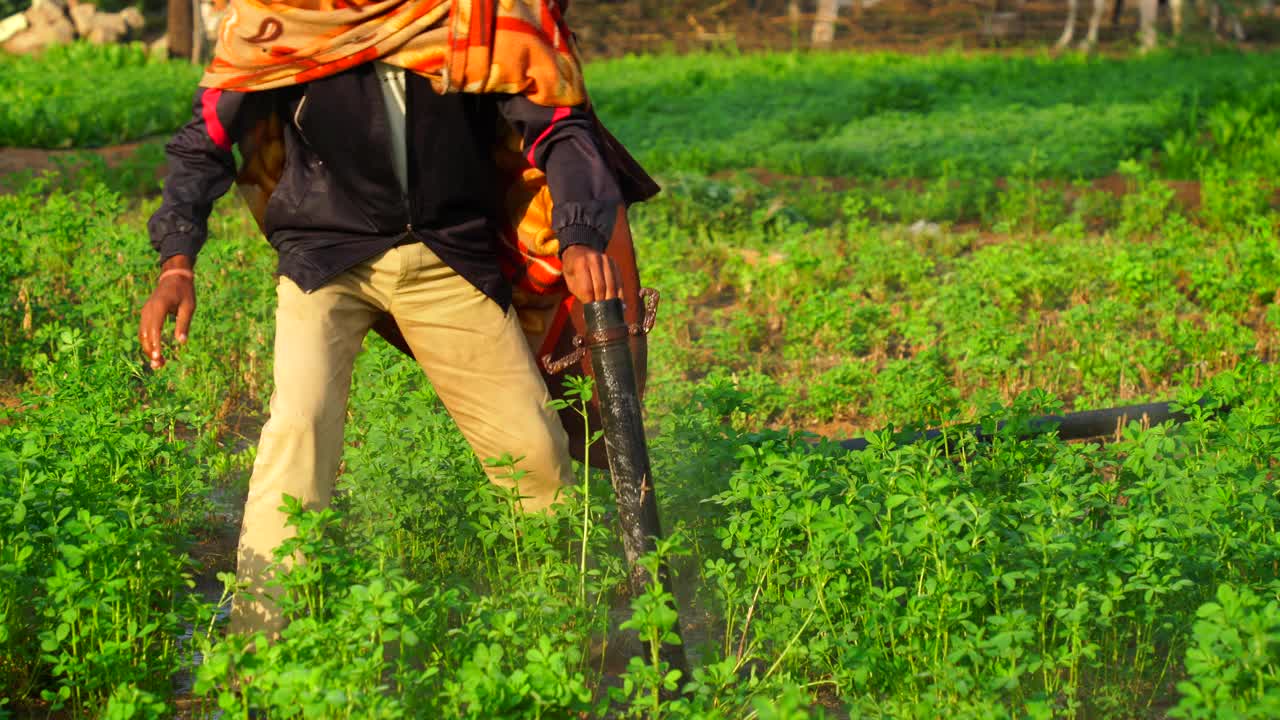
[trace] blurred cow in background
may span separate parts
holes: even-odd
[[[1184,25],[1183,18],[1184,0],[1137,0],[1139,16],[1139,36],[1141,45],[1144,50],[1154,49],[1157,44],[1156,25],[1159,5],[1168,3],[1173,37],[1181,36]],[[1237,41],[1245,40],[1244,28],[1239,15],[1224,8],[1223,0],[1195,0],[1197,14],[1208,16],[1210,28],[1216,34],[1228,33]],[[1100,24],[1108,6],[1108,0],[1093,0],[1093,10],[1090,17],[1087,34],[1080,46],[1092,50],[1097,44]],[[1080,0],[1068,0],[1068,16],[1063,33],[1056,44],[1059,49],[1067,47],[1073,42]],[[1113,27],[1117,25],[1124,8],[1124,0],[1114,0],[1111,21]],[[1271,0],[1265,0],[1268,6],[1272,4]]]

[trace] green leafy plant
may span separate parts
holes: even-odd
[[[1265,216],[1270,208],[1270,202],[1275,190],[1272,183],[1267,180],[1267,176],[1248,171],[1233,170],[1228,165],[1220,163],[1206,167],[1202,179],[1201,188],[1202,216],[1211,226],[1225,230],[1248,223],[1251,219]]]
[[[644,593],[631,600],[631,615],[619,628],[637,633],[645,650],[645,656],[633,656],[622,676],[623,686],[614,696],[616,700],[631,704],[636,712],[655,720],[665,716],[663,696],[673,694],[680,688],[682,672],[669,666],[663,659],[662,650],[663,645],[678,645],[682,642],[677,629],[678,615],[674,598],[661,581],[663,567],[680,552],[681,540],[679,533],[673,533],[669,537],[657,539],[655,550],[636,560],[650,578]]]
[[[1269,600],[1246,587],[1240,588],[1225,584],[1217,589],[1215,601],[1206,603],[1197,610],[1192,645],[1187,649],[1186,664],[1189,679],[1178,684],[1182,698],[1170,714],[1180,718],[1217,718],[1226,717],[1257,718],[1270,717],[1280,711],[1280,605],[1274,597]]]
[[[663,197],[629,210],[647,282],[664,290],[662,318],[651,336],[646,425],[662,517],[684,531],[662,547],[678,585],[629,599],[607,479],[586,467],[552,514],[517,513],[518,490],[494,485],[416,365],[375,340],[356,359],[343,466],[331,509],[312,514],[290,505],[298,534],[280,552],[303,557],[276,587],[291,623],[279,642],[224,635],[221,612],[232,590],[233,524],[270,390],[273,253],[239,205],[219,204],[197,281],[202,306],[191,340],[162,373],[151,373],[136,356],[136,309],[156,277],[144,223],[156,200],[111,191],[150,192],[142,178],[80,158],[46,177],[23,176],[0,200],[0,693],[6,713],[138,718],[172,715],[174,674],[194,675],[202,710],[275,717],[809,717],[1127,717],[1243,715],[1267,707],[1275,686],[1273,578],[1279,557],[1274,479],[1280,375],[1266,362],[1277,350],[1280,249],[1269,190],[1275,107],[1269,58],[1246,54],[1160,55],[1138,60],[760,54],[619,59],[589,66],[594,98],[606,120],[665,182]],[[12,78],[54,69],[0,58],[0,78],[29,137],[31,107],[63,109],[49,143],[109,141],[135,132],[125,108],[103,107],[94,126],[45,79],[14,91]],[[150,99],[165,133],[185,119],[193,81],[126,50],[66,49],[65,66],[110,88],[144,71]],[[1176,428],[1133,420],[1096,443],[1062,443],[1052,432],[1020,437],[1038,415],[1175,397],[1190,419]],[[692,670],[677,678],[653,651],[673,635],[677,597]],[[583,415],[594,389],[573,378],[565,406]],[[759,96],[766,85],[795,110],[785,123]],[[851,454],[806,429],[831,438],[865,435],[868,449]],[[942,438],[910,444],[900,429],[944,426]],[[1201,179],[1199,214],[1187,189],[1170,178]],[[501,461],[519,485],[519,448]],[[644,638],[634,660],[619,633]],[[1124,188],[1106,176],[1123,161]],[[615,619],[635,604],[625,630]]]
[[[63,46],[54,46],[37,57],[0,55],[0,129],[0,145],[54,148],[87,147],[129,141],[156,134],[172,132],[188,120],[201,69],[189,63],[154,60],[143,45],[94,45],[86,42]]]

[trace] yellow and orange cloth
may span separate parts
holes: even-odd
[[[574,106],[587,102],[579,59],[556,0],[288,0],[279,2],[232,0],[227,16],[219,30],[215,56],[200,85],[246,92],[293,85],[321,78],[376,59],[428,77],[439,93],[455,92],[520,94],[545,106]]]

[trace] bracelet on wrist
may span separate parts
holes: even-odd
[[[157,279],[157,283],[169,276],[182,276],[193,281],[195,273],[191,270],[183,268],[172,268],[163,271]]]

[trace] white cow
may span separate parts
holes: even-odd
[[[1203,15],[1207,14],[1211,29],[1216,33],[1226,29],[1238,42],[1246,39],[1239,15],[1225,12],[1220,0],[1196,0],[1197,11]],[[1145,50],[1153,49],[1157,43],[1156,24],[1159,0],[1137,0],[1140,19],[1139,32],[1141,47]],[[1093,8],[1086,37],[1082,43],[1083,48],[1091,49],[1097,46],[1100,23],[1108,5],[1108,0],[1093,0]],[[1065,48],[1073,42],[1080,0],[1068,0],[1068,18],[1062,35],[1057,42],[1057,48]],[[1180,36],[1183,26],[1183,0],[1168,0],[1174,37]],[[1124,0],[1115,0],[1112,21],[1114,25],[1123,9]]]

